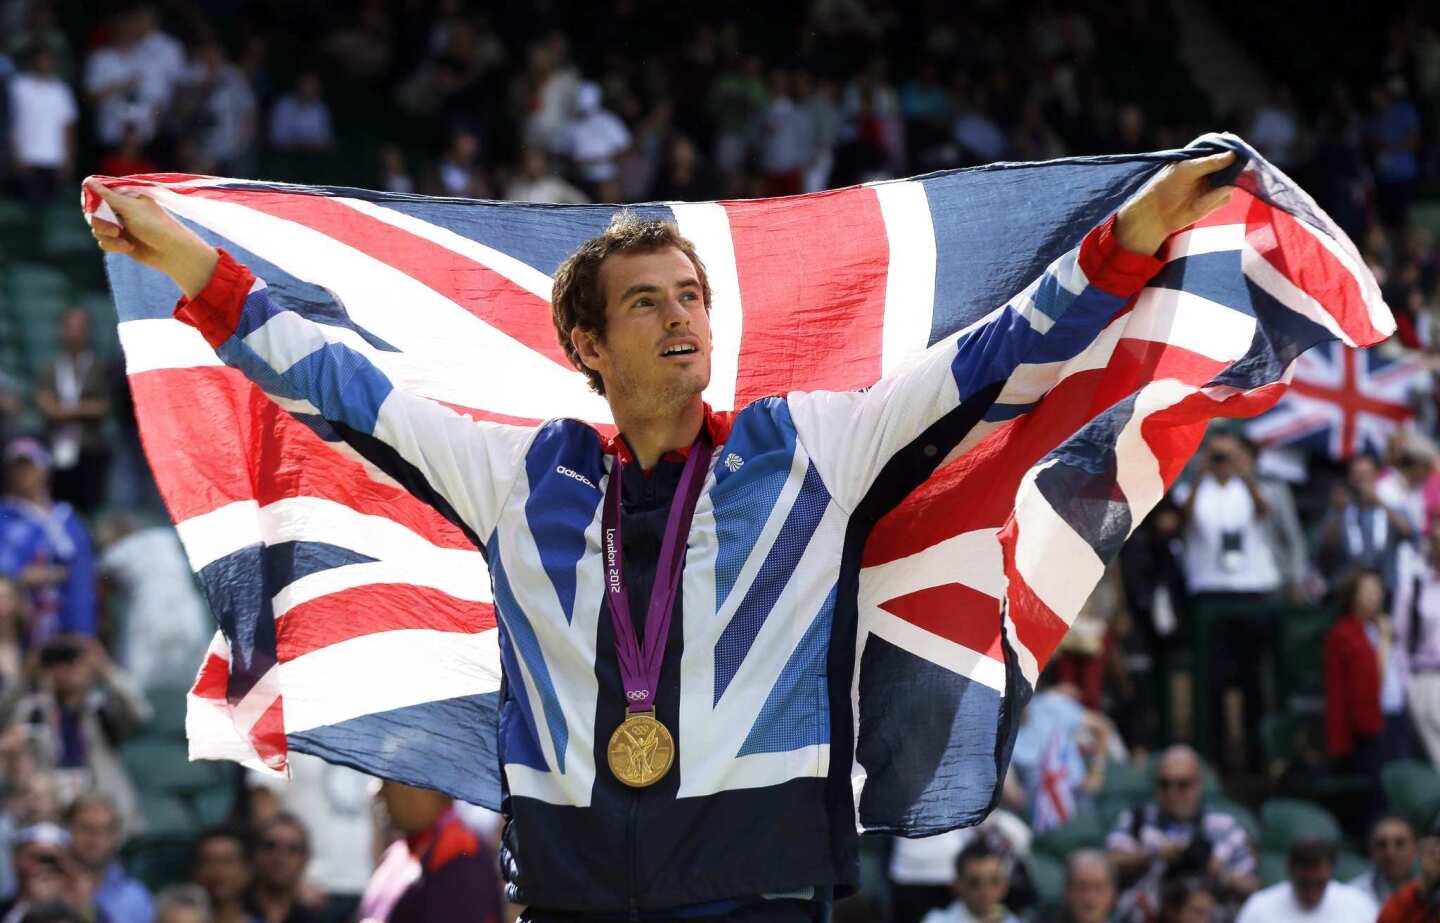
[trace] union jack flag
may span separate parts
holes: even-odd
[[[1252,439],[1266,446],[1284,446],[1324,454],[1342,461],[1364,451],[1384,456],[1391,434],[1414,419],[1416,393],[1429,391],[1430,373],[1425,363],[1417,358],[1387,355],[1375,349],[1357,349],[1330,342],[1309,351],[1295,361],[1289,390],[1274,408],[1251,421],[1246,430]]]
[[[719,412],[787,391],[865,388],[933,343],[985,319],[1062,256],[1168,162],[1234,148],[1244,160],[1230,205],[1168,241],[1164,269],[1097,334],[1058,361],[1026,366],[933,476],[877,522],[864,551],[852,689],[856,719],[852,776],[861,828],[925,835],[979,819],[995,801],[1023,706],[1040,670],[1120,545],[1180,472],[1213,417],[1255,415],[1279,399],[1287,369],[1305,349],[1332,341],[1360,347],[1387,337],[1394,324],[1353,245],[1302,191],[1236,137],[1211,135],[1182,151],[999,165],[779,199],[633,206],[643,214],[670,217],[697,246],[713,285],[714,373],[705,398]],[[198,332],[171,318],[178,292],[159,274],[112,255],[107,264],[146,454],[220,627],[189,699],[191,757],[234,759],[283,771],[291,748],[495,807],[499,797],[493,705],[500,674],[491,586],[480,553],[452,524],[356,454],[302,406],[280,406],[220,360]],[[268,282],[271,302],[323,325],[328,338],[366,350],[395,385],[483,420],[527,424],[565,415],[614,431],[607,406],[565,362],[549,318],[550,274],[579,243],[605,228],[616,208],[494,203],[179,175],[105,179],[109,185],[147,187],[159,202]],[[405,714],[381,735],[367,716]],[[1033,328],[1049,319],[1032,309],[1021,312]]]

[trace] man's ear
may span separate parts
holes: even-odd
[[[600,363],[604,362],[598,348],[600,340],[594,333],[577,325],[573,327],[570,336],[571,343],[584,366],[595,371],[600,371]]]

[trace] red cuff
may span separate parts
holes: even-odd
[[[1078,259],[1090,285],[1116,296],[1128,298],[1144,287],[1164,266],[1165,261],[1157,257],[1133,252],[1122,246],[1114,234],[1117,216],[1112,214],[1106,221],[1091,231],[1082,241]]]
[[[255,276],[247,267],[236,261],[223,249],[218,249],[219,259],[210,279],[203,290],[193,299],[182,296],[177,302],[173,315],[177,319],[199,330],[213,349],[218,348],[232,336],[237,326],[247,297],[254,283]]]

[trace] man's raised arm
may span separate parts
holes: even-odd
[[[198,329],[225,364],[239,370],[273,399],[307,402],[359,453],[459,527],[477,546],[494,529],[501,504],[523,463],[523,455],[534,434],[534,429],[475,421],[439,403],[395,388],[386,375],[359,351],[326,337],[321,325],[271,302],[264,282],[223,251],[214,248],[145,195],[119,192],[92,181],[87,186],[116,212],[120,225],[96,216],[91,219],[92,233],[104,252],[124,254],[170,277],[184,294],[175,311],[176,318]]]
[[[865,391],[793,393],[787,399],[798,434],[830,491],[842,505],[853,510],[883,471],[906,450],[918,453],[911,467],[930,472],[981,422],[1012,410],[1020,413],[1054,384],[1055,366],[1086,348],[1127,300],[1143,288],[1163,264],[1154,255],[1170,234],[1203,218],[1229,200],[1230,187],[1213,188],[1208,176],[1232,164],[1235,154],[1226,153],[1170,164],[1075,248],[1050,264],[1045,273],[1013,300],[967,328],[935,344],[912,362]],[[906,477],[896,470],[897,483]]]

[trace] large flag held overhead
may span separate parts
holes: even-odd
[[[640,212],[672,218],[699,249],[713,285],[714,376],[705,398],[719,411],[792,390],[865,388],[923,349],[1002,307],[1167,163],[1231,147],[1243,156],[1231,205],[1167,243],[1165,269],[1097,334],[1061,360],[1022,367],[975,430],[922,486],[880,520],[864,551],[853,685],[856,743],[852,773],[860,827],[919,835],[977,821],[992,806],[1022,709],[1039,672],[1122,541],[1162,496],[1215,416],[1252,416],[1275,402],[1298,355],[1319,343],[1375,344],[1394,324],[1354,247],[1302,191],[1235,137],[1211,135],[1182,151],[989,166],[775,200],[635,206]],[[164,277],[114,255],[107,262],[146,453],[220,626],[189,701],[191,756],[234,759],[282,770],[292,749],[495,807],[499,797],[495,707],[501,673],[490,587],[482,556],[443,518],[360,458],[306,406],[280,406],[219,360],[197,332],[170,317],[178,293]],[[616,208],[483,202],[175,175],[105,181],[150,187],[158,201],[266,280],[272,304],[323,324],[327,336],[365,354],[396,386],[484,419],[526,423],[565,415],[611,427],[607,406],[565,362],[549,318],[550,275],[569,252],[606,225]],[[1031,327],[1050,320],[1027,309]]]
[[[1296,359],[1289,389],[1276,406],[1248,423],[1247,434],[1262,445],[1293,448],[1342,460],[1364,451],[1383,457],[1388,449],[1391,435],[1414,420],[1416,395],[1430,392],[1430,372],[1427,363],[1418,357],[1387,355],[1377,349],[1354,349],[1334,341],[1317,347]]]

